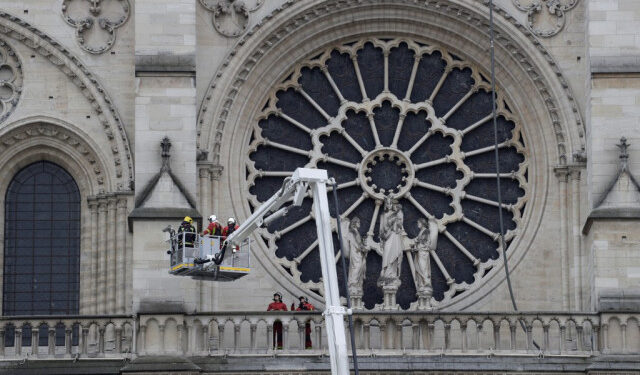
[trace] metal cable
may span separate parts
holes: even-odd
[[[334,203],[336,215],[338,237],[339,243],[339,249],[343,273],[343,282],[345,290],[345,294],[347,303],[347,309],[351,309],[350,296],[347,283],[348,277],[343,249],[344,249],[341,227],[341,223],[339,206],[337,192],[337,184],[334,179],[332,182],[333,189]],[[357,358],[353,323],[352,314],[347,314],[350,333],[350,338],[352,350],[352,356],[354,368],[354,374],[359,375],[358,363]]]
[[[506,252],[506,244],[504,238],[504,224],[502,208],[502,199],[500,170],[498,142],[497,111],[496,100],[495,67],[494,29],[493,12],[493,0],[489,0],[490,16],[490,43],[491,65],[492,108],[492,112],[494,133],[494,150],[496,174],[497,196],[498,202],[499,224],[499,234],[500,246],[502,249],[503,260],[507,284],[510,297],[514,311],[518,311],[516,302],[513,291],[508,264]],[[519,320],[522,329],[527,332],[525,324],[522,320]],[[538,349],[540,349],[539,345],[533,340],[533,345]]]

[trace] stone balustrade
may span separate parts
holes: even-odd
[[[0,358],[130,358],[149,355],[219,356],[328,355],[323,317],[320,312],[222,312],[189,314],[142,314],[134,317],[118,316],[0,317]],[[359,356],[410,355],[534,356],[587,357],[603,354],[619,354],[640,353],[640,314],[617,313],[432,313],[391,311],[387,312],[354,312],[354,334]],[[274,325],[277,321],[282,328],[282,349],[274,341]]]
[[[122,315],[111,315],[109,316],[34,316],[0,317],[0,358],[62,358],[69,357],[122,358],[126,356],[132,356],[134,345],[135,318]]]

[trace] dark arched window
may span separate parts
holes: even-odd
[[[44,315],[79,314],[80,208],[80,196],[78,187],[71,175],[59,166],[50,162],[40,161],[26,167],[17,173],[9,185],[5,201],[4,276],[3,291],[3,315]]]

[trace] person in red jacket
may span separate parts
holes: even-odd
[[[216,215],[211,215],[208,219],[209,223],[208,227],[203,231],[202,235],[204,236],[208,235],[209,236],[220,236],[222,233],[222,227],[220,223],[218,222],[217,217]]]
[[[307,297],[301,296],[299,298],[299,304],[295,311],[314,311],[314,306],[308,301]],[[310,321],[305,322],[305,349],[311,349],[312,347],[311,332],[311,328]],[[292,308],[293,311],[293,305]]]
[[[222,241],[224,242],[227,238],[230,235],[236,230],[239,228],[234,218],[229,218],[227,223],[228,225],[223,228],[222,231]],[[232,250],[233,253],[235,253],[239,250],[239,246],[235,246]]]
[[[283,326],[281,321],[278,320],[273,323],[273,347],[279,349],[283,349],[282,330]],[[285,303],[282,302],[282,295],[279,293],[274,293],[273,297],[273,301],[268,306],[267,311],[287,311],[287,307]]]

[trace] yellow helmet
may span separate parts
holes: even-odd
[[[193,220],[191,217],[187,216],[186,216],[183,221],[185,221],[191,224],[192,224]]]

